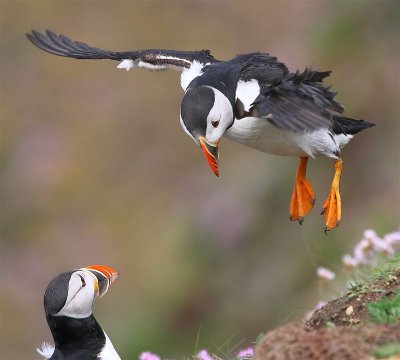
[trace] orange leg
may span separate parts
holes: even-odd
[[[341,219],[341,199],[339,191],[339,185],[343,162],[340,158],[339,160],[335,160],[334,167],[335,165],[335,172],[331,187],[331,191],[324,204],[321,214],[323,214],[325,218],[325,234],[330,230],[338,226]]]
[[[313,208],[315,201],[315,195],[312,187],[308,181],[305,177],[306,173],[306,168],[308,157],[300,157],[300,160],[295,179],[294,187],[290,205],[290,220],[294,221],[298,221],[301,226],[305,215]]]

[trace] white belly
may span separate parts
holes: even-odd
[[[336,159],[341,147],[350,140],[352,136],[340,135],[341,136],[330,135],[328,129],[322,129],[311,132],[303,133],[295,133],[290,131],[282,130],[269,123],[268,120],[248,117],[239,120],[235,120],[234,125],[226,131],[224,136],[229,139],[236,142],[266,153],[283,156],[309,156],[314,158],[320,155],[324,155]]]

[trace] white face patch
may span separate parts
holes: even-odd
[[[258,81],[254,79],[251,80],[246,82],[242,80],[239,81],[237,86],[236,95],[236,99],[238,99],[243,103],[245,111],[249,111],[251,105],[260,93],[260,87]]]
[[[68,293],[66,302],[64,306],[56,315],[59,316],[66,316],[74,318],[86,318],[92,314],[92,305],[97,294],[95,289],[98,289],[97,277],[89,271],[79,270],[73,273],[70,279],[68,287]]]
[[[214,104],[209,113],[207,119],[206,140],[213,144],[217,143],[224,134],[226,129],[232,124],[233,118],[233,110],[231,104],[225,95],[220,91],[214,88],[210,87],[213,91],[215,96]]]
[[[182,72],[181,77],[181,87],[182,87],[185,92],[187,88],[192,80],[197,77],[202,75],[203,74],[202,70],[205,65],[195,60],[189,68],[185,68]]]

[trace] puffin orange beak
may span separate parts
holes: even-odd
[[[203,137],[199,137],[199,139],[200,145],[204,153],[208,163],[210,167],[213,172],[217,177],[219,176],[218,159],[218,144],[214,144],[209,142]]]
[[[104,295],[108,290],[111,285],[112,285],[119,275],[119,273],[114,269],[110,267],[103,265],[92,265],[81,269],[83,270],[87,270],[94,274],[98,281],[98,297],[100,297]]]

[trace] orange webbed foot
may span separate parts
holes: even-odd
[[[342,168],[342,161],[342,159],[335,160],[335,173],[333,181],[331,186],[331,190],[329,195],[323,205],[323,208],[321,214],[323,214],[325,218],[325,227],[324,231],[326,235],[329,230],[330,230],[338,226],[340,222],[341,218],[341,199],[339,189],[339,184]]]
[[[307,157],[301,157],[300,161],[296,175],[294,187],[290,205],[290,221],[298,221],[301,226],[305,216],[312,209],[315,203],[315,194],[313,189],[311,185],[305,177],[306,170],[306,166],[308,159]]]

